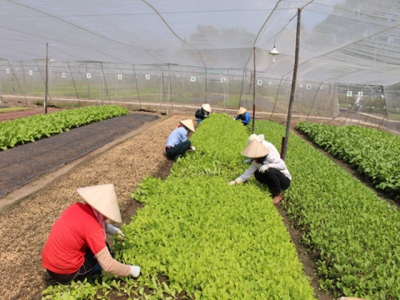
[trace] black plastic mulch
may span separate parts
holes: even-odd
[[[137,130],[146,123],[156,121],[160,117],[156,115],[135,113],[90,124],[82,127],[72,129],[69,131],[33,142],[0,152],[0,198],[5,196],[9,192],[25,184],[39,176],[49,172],[67,163],[79,158],[128,133]]]

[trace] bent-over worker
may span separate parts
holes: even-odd
[[[75,202],[67,208],[56,221],[53,226],[42,251],[42,265],[48,272],[53,279],[62,284],[68,284],[73,280],[82,280],[90,275],[98,272],[102,269],[107,272],[119,276],[126,276],[130,275],[136,278],[140,275],[140,267],[121,263],[112,258],[106,240],[106,233],[123,235],[121,230],[105,222],[109,220],[120,223],[122,222],[117,198],[113,184],[107,184],[80,188],[76,190],[86,203]]]
[[[191,145],[191,141],[188,139],[188,135],[189,131],[195,132],[194,126],[192,120],[181,120],[178,125],[170,134],[167,139],[165,145],[167,159],[175,160],[184,155],[185,152],[189,150],[195,151],[195,147]]]
[[[206,118],[208,118],[211,112],[211,108],[210,104],[206,103],[201,105],[203,106],[202,107],[198,109],[195,113],[195,117],[197,118],[199,124],[200,122]]]
[[[275,151],[271,151],[257,140],[252,140],[242,152],[243,155],[252,159],[252,163],[248,169],[239,177],[229,183],[230,185],[237,184],[247,181],[254,174],[256,180],[259,182],[267,185],[273,197],[273,203],[278,204],[283,198],[282,191],[289,188],[292,178],[288,170],[284,161],[280,158],[279,153],[275,153]]]
[[[244,126],[245,124],[245,126],[249,124],[251,120],[251,117],[249,113],[246,108],[242,107],[240,107],[237,113],[235,120],[239,120],[239,118]]]

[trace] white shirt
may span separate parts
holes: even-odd
[[[277,151],[271,151],[270,149],[270,152],[266,157],[263,163],[264,164],[257,163],[256,160],[253,160],[252,163],[248,169],[240,176],[236,179],[234,180],[238,183],[244,182],[250,179],[256,171],[260,169],[262,165],[267,165],[269,169],[270,168],[273,168],[278,170],[291,180],[292,179],[291,175],[288,170],[285,163],[280,157],[280,156],[279,152],[275,149]],[[265,141],[261,142],[264,144]]]

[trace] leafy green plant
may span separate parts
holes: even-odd
[[[49,137],[52,135],[64,132],[76,127],[118,116],[128,114],[128,109],[118,106],[89,106],[87,107],[71,110],[66,110],[43,115],[36,115],[12,120],[5,122],[0,122],[0,149],[5,150],[12,148],[19,144],[23,144],[36,141],[44,137]]]
[[[399,159],[400,153],[400,137],[381,130],[370,128],[355,126],[335,126],[327,124],[319,124],[307,122],[302,122],[297,125],[297,128],[308,135],[314,143],[338,158],[349,164],[361,174],[369,178],[375,187],[382,190],[395,197],[400,198],[400,163]]]

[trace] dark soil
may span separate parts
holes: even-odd
[[[96,123],[85,129],[74,129],[71,134],[79,136],[79,142],[73,144],[76,138],[66,134],[61,134],[57,137],[52,137],[41,143],[37,142],[16,147],[15,156],[8,157],[8,150],[0,153],[0,163],[7,166],[1,173],[15,174],[14,181],[28,183],[9,192],[6,196],[0,197],[0,209],[3,209],[0,218],[1,259],[0,270],[0,281],[1,299],[40,299],[41,291],[53,282],[41,265],[40,253],[54,222],[65,208],[74,202],[81,201],[75,189],[85,186],[109,183],[114,183],[122,214],[123,223],[128,223],[141,205],[130,197],[130,193],[134,191],[143,178],[148,175],[164,179],[168,176],[173,163],[164,156],[164,144],[167,137],[177,124],[179,120],[193,117],[191,113],[177,112],[167,117],[156,114],[137,114]],[[299,258],[304,266],[304,272],[311,279],[317,300],[333,300],[333,295],[319,291],[314,258],[300,242],[301,232],[294,228],[281,205],[276,205],[297,249]],[[25,176],[38,167],[49,163],[49,156],[55,154],[62,167],[56,166],[53,172],[45,171],[43,175],[37,174],[34,180]],[[110,140],[104,139],[105,145],[91,143],[86,150],[81,144],[100,141],[103,135],[109,137],[109,130],[117,134],[123,131],[129,122],[135,124],[119,137]],[[72,153],[75,159],[68,155],[75,150],[69,148],[79,148],[82,153]],[[23,172],[16,172],[24,165],[32,166]],[[60,149],[47,150],[50,144],[52,148],[60,145]],[[121,299],[115,295],[110,299]],[[142,122],[135,122],[138,117]],[[22,162],[21,166],[14,162]],[[63,139],[67,138],[67,144]]]

